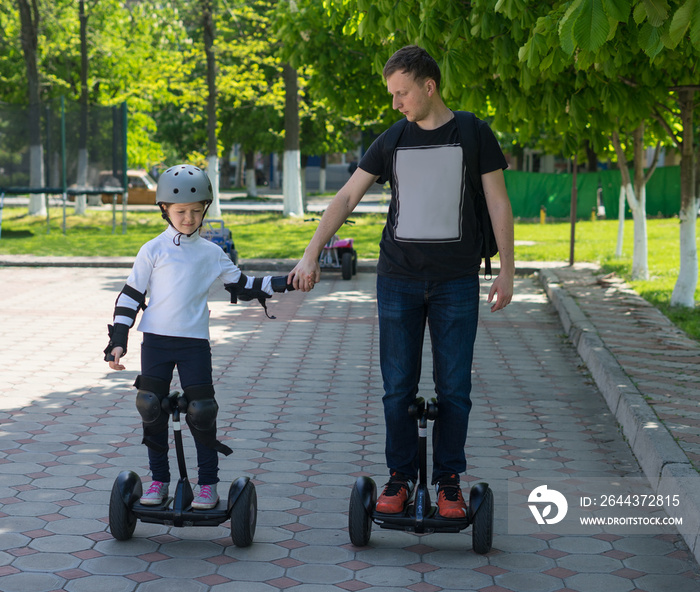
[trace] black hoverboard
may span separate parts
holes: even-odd
[[[113,538],[122,541],[131,539],[138,519],[145,523],[153,523],[179,527],[192,526],[216,526],[231,519],[231,537],[234,544],[239,547],[246,547],[252,545],[257,519],[257,498],[254,485],[247,476],[236,479],[230,486],[227,500],[221,498],[215,508],[208,510],[192,509],[194,494],[187,476],[180,421],[180,413],[187,408],[187,401],[175,391],[163,402],[163,406],[172,416],[176,453],[180,476],[174,495],[166,498],[160,505],[150,506],[142,505],[139,501],[143,493],[142,483],[138,474],[128,470],[122,471],[115,480],[111,493],[109,509],[109,525]]]
[[[376,511],[377,489],[375,482],[367,476],[359,477],[353,487],[350,499],[348,524],[351,543],[359,547],[366,546],[370,540],[372,523],[384,529],[399,530],[417,533],[457,533],[472,525],[472,547],[475,552],[481,554],[488,553],[492,549],[494,504],[493,494],[487,483],[481,482],[472,487],[469,494],[468,510],[465,518],[444,518],[439,515],[436,506],[431,504],[429,489],[427,483],[427,421],[436,419],[438,415],[438,407],[435,398],[426,404],[423,398],[418,398],[409,406],[409,414],[417,419],[419,431],[419,482],[416,486],[414,497],[402,513],[392,514],[384,514]]]

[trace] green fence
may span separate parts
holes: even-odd
[[[40,106],[40,136],[44,160],[44,176],[43,185],[30,187],[31,148],[28,134],[29,122],[34,113],[27,105],[0,105],[0,190],[9,194],[41,193],[58,194],[100,194],[106,192],[100,185],[101,179],[110,174],[115,177],[119,185],[126,185],[126,142],[127,110],[126,103],[114,106],[91,105],[84,111],[79,104],[61,98]],[[78,186],[78,165],[82,147],[86,152],[86,179]],[[81,129],[84,135],[84,142],[80,143]]]
[[[506,185],[513,209],[514,216],[522,218],[539,218],[541,206],[546,208],[547,216],[555,218],[569,218],[573,174],[530,173],[506,170],[505,175]],[[577,218],[589,218],[592,210],[597,204],[597,194],[600,188],[607,218],[617,218],[619,207],[619,196],[621,177],[619,169],[592,173],[578,173],[577,178],[578,197],[577,202]],[[660,216],[669,217],[677,215],[680,207],[680,167],[657,167],[647,186],[647,216]]]

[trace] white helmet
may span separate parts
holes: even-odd
[[[212,186],[207,174],[199,168],[191,165],[180,164],[171,167],[161,174],[158,180],[156,192],[156,203],[181,203],[204,202],[211,203],[213,199]]]

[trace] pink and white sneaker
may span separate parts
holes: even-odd
[[[212,484],[210,485],[201,485],[197,494],[192,503],[192,509],[206,510],[213,509],[218,504],[219,498],[216,484]]]
[[[140,499],[140,504],[147,506],[154,506],[162,504],[164,500],[168,497],[169,484],[167,483],[156,481],[152,481],[150,487]]]

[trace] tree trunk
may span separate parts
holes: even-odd
[[[236,180],[235,185],[239,188],[245,186],[244,180],[245,162],[245,153],[241,147],[238,152],[237,166],[236,171]]]
[[[698,277],[698,266],[696,238],[697,203],[695,193],[695,156],[693,146],[693,102],[695,90],[683,89],[678,91],[678,102],[680,107],[683,133],[683,137],[681,149],[681,197],[680,220],[680,267],[679,274],[670,299],[670,305],[693,308],[695,304],[694,298]]]
[[[88,87],[87,83],[88,75],[87,34],[87,16],[85,12],[85,0],[79,0],[80,42],[81,65],[80,74],[80,112],[77,181],[77,187],[86,187],[88,174],[88,157],[87,145],[88,123]],[[75,215],[84,215],[87,208],[87,195],[75,195]],[[100,196],[95,197],[101,200]]]
[[[216,34],[214,19],[214,8],[215,0],[200,0],[202,9],[204,49],[206,57],[207,71],[206,75],[208,92],[207,103],[207,171],[212,185],[213,201],[209,209],[209,216],[213,218],[221,218],[219,195],[219,164],[217,138],[217,111],[216,60],[214,52],[214,42]]]
[[[28,126],[30,170],[29,186],[33,188],[45,186],[44,177],[44,168],[43,147],[41,139],[41,113],[39,75],[37,61],[39,14],[36,0],[17,0],[19,9],[21,24],[21,42],[27,73],[28,89],[29,117]],[[45,194],[30,194],[28,214],[33,215],[46,215]]]
[[[327,155],[323,154],[321,157],[320,169],[319,174],[319,193],[322,194],[326,192],[327,180]]]
[[[223,183],[220,183],[220,187],[223,184],[224,187],[230,187],[231,183],[230,182],[231,173],[232,173],[230,164],[229,157],[227,157],[220,160],[220,176],[222,180],[223,178]],[[230,155],[231,151],[230,149],[226,151],[223,154]]]
[[[696,157],[695,162],[695,187],[694,192],[695,194],[696,208],[700,208],[700,157]]]
[[[586,140],[584,146],[586,153],[587,164],[586,167],[587,172],[597,172],[598,166],[598,162],[597,155],[591,145],[590,141]]]
[[[245,170],[246,184],[246,189],[248,197],[258,197],[256,180],[255,157],[255,150],[250,150],[245,152],[245,158],[246,166]]]
[[[221,212],[219,198],[219,182],[220,178],[219,169],[219,159],[217,155],[210,155],[207,161],[207,175],[210,180],[212,188],[213,200],[207,212],[207,217],[212,218],[221,218]]]
[[[643,184],[640,191],[636,193],[637,207],[632,210],[633,214],[633,225],[634,229],[633,236],[633,262],[631,276],[633,280],[649,280],[647,227],[645,207],[646,197],[646,184]]]
[[[577,184],[578,162],[578,157],[575,153],[573,161],[572,189],[571,193],[570,214],[570,242],[569,265],[573,267],[575,260],[575,232],[576,224],[577,202]]]
[[[625,185],[623,182],[620,187],[618,221],[618,229],[617,242],[615,256],[618,258],[622,257],[624,237],[624,227],[626,203],[626,194]]]
[[[296,70],[288,64],[283,64],[283,77],[285,85],[285,105],[284,112],[285,132],[283,170],[283,210],[284,216],[302,216],[304,211],[303,207],[300,168],[300,126],[298,106],[298,86]]]
[[[303,211],[307,211],[307,202],[308,204],[307,193],[308,192],[306,175],[308,164],[308,155],[301,155],[300,160],[300,170],[302,203]]]
[[[644,146],[643,142],[644,130],[644,125],[640,124],[633,132],[634,156],[634,182],[632,182],[627,161],[617,131],[612,134],[612,142],[617,156],[618,164],[621,173],[623,189],[633,216],[634,226],[632,279],[640,280],[649,278],[646,221],[646,183],[644,175]]]
[[[644,167],[645,162],[644,143],[644,123],[642,123],[633,131],[634,151],[634,195],[636,208],[632,209],[634,224],[634,237],[632,279],[637,280],[649,280],[648,255],[648,243],[646,217],[646,183]]]

